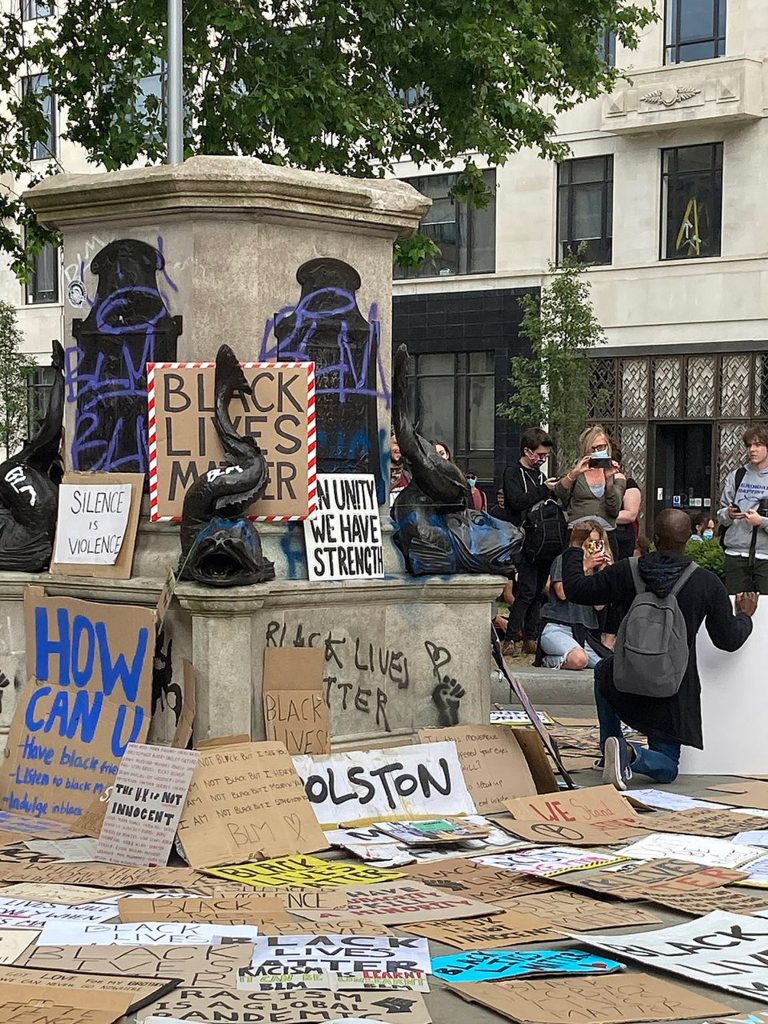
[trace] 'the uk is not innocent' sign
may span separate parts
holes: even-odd
[[[370,474],[319,474],[317,478],[317,509],[304,523],[308,576],[310,580],[340,580],[360,578],[382,578],[384,574],[382,541],[374,477]]]

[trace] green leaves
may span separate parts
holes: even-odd
[[[27,382],[37,363],[19,349],[24,339],[17,323],[15,308],[10,304],[0,300],[0,444],[10,457],[21,446],[27,435],[28,397]]]
[[[555,453],[559,467],[564,469],[573,463],[578,453],[578,436],[586,425],[590,395],[589,349],[606,342],[604,332],[593,311],[586,267],[576,255],[570,255],[558,266],[550,263],[551,284],[542,290],[541,297],[523,296],[519,301],[523,314],[519,332],[530,341],[531,357],[518,356],[511,359],[508,399],[497,407],[497,414],[527,427],[547,424],[549,432],[555,442]]]
[[[428,169],[474,153],[480,162],[498,166],[520,147],[530,146],[549,156],[562,155],[562,147],[552,141],[556,114],[609,86],[617,73],[598,60],[594,47],[598,28],[614,29],[627,47],[636,45],[638,32],[653,16],[653,0],[472,0],[345,0],[279,0],[269,4],[248,0],[188,0],[184,22],[185,153],[253,155],[270,162],[365,176],[382,174],[404,159]],[[29,66],[47,73],[60,110],[67,111],[66,137],[84,148],[91,161],[108,168],[164,159],[164,133],[160,106],[142,100],[142,82],[166,54],[166,4],[161,0],[69,0],[55,19],[42,19],[26,36],[16,14],[0,13],[0,43],[4,56],[0,88],[9,93]],[[40,111],[19,103],[0,114],[0,141],[0,174],[22,175],[29,167],[24,139],[41,132]],[[456,197],[474,205],[483,202],[476,165],[470,160],[458,184]],[[23,203],[14,198],[9,212],[18,219]],[[0,234],[0,245],[8,247],[7,236]]]

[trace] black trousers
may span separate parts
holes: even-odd
[[[551,560],[533,563],[523,560],[518,569],[518,575],[514,585],[514,602],[510,610],[508,626],[505,636],[505,640],[515,640],[521,637],[526,640],[536,640],[538,636],[538,628],[544,590],[551,566]]]

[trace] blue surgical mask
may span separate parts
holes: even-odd
[[[602,450],[592,452],[591,457],[593,459],[598,459],[602,460],[609,459],[610,455],[607,448]]]
[[[703,540],[709,540],[713,539],[714,535],[714,531],[711,529],[705,529],[702,534]]]
[[[474,487],[476,485],[477,481],[476,477],[469,477],[468,476],[467,481],[470,487]]]

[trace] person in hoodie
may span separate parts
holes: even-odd
[[[504,506],[508,521],[519,527],[523,526],[527,512],[540,502],[553,496],[554,481],[549,482],[540,469],[550,456],[553,445],[551,438],[542,428],[528,428],[520,438],[520,457],[516,463],[506,468],[503,475]],[[508,627],[502,649],[504,656],[517,656],[536,653],[540,612],[552,559],[536,562],[523,558],[518,568],[518,574],[515,584],[515,602],[510,611]]]
[[[696,656],[696,635],[703,622],[716,648],[733,652],[741,647],[752,632],[752,617],[758,604],[756,593],[737,594],[735,614],[724,585],[714,573],[698,567],[678,592],[677,599],[687,627],[689,662],[678,693],[663,699],[620,692],[613,684],[613,657],[605,658],[595,668],[595,696],[604,762],[603,781],[623,791],[633,772],[667,784],[677,777],[682,745],[703,749],[700,684]],[[599,552],[585,556],[580,550],[571,548],[563,556],[563,588],[568,601],[583,604],[618,604],[626,613],[636,593],[629,559],[624,559],[590,576],[588,571],[601,569],[606,557]],[[665,597],[692,560],[683,553],[690,534],[690,518],[682,510],[664,509],[655,520],[655,551],[638,559],[639,572],[649,591]],[[648,750],[623,738],[622,721],[648,737]]]
[[[768,594],[768,424],[756,424],[748,427],[743,436],[748,458],[747,465],[728,474],[721,497],[718,522],[725,532],[725,585],[730,594],[746,591]]]

